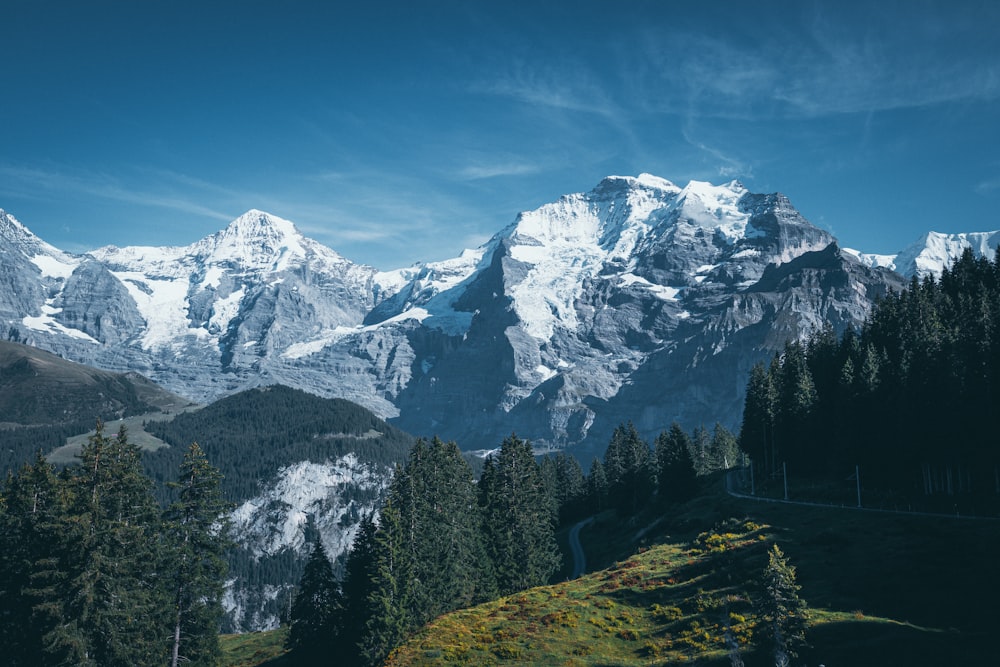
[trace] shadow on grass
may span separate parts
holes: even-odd
[[[887,665],[930,666],[971,664],[989,664],[996,657],[990,639],[984,635],[921,628],[905,624],[871,620],[858,620],[845,622],[830,622],[811,627],[807,636],[812,648],[802,651],[801,660],[802,664],[849,665],[856,667],[883,667]]]

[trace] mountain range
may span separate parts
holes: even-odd
[[[999,232],[945,236],[931,232],[896,255],[877,255],[841,248],[833,236],[808,222],[782,194],[753,194],[738,182],[716,185],[694,181],[682,187],[646,173],[637,177],[609,176],[588,192],[569,195],[518,216],[483,245],[451,259],[386,272],[355,263],[302,234],[288,220],[252,209],[219,232],[185,247],[104,247],[82,255],[63,252],[38,238],[12,216],[0,211],[0,318],[8,339],[33,345],[72,360],[111,371],[136,372],[189,399],[203,403],[251,387],[278,383],[359,403],[408,432],[454,439],[465,449],[490,449],[512,430],[532,440],[538,450],[569,448],[582,459],[601,451],[615,425],[630,420],[647,436],[677,421],[686,427],[717,422],[737,426],[748,369],[795,339],[828,323],[837,331],[861,324],[873,300],[913,278],[937,274],[966,247],[985,255],[1000,243]]]

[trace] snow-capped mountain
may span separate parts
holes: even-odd
[[[960,257],[966,249],[971,249],[976,257],[985,257],[992,260],[1000,243],[1000,231],[950,234],[929,232],[912,244],[894,255],[865,254],[858,251],[850,250],[861,261],[873,266],[883,266],[894,270],[908,278],[915,277],[922,279],[928,276],[939,278],[944,270]]]
[[[451,437],[468,449],[490,448],[513,430],[542,447],[575,447],[581,457],[602,450],[613,427],[630,419],[648,436],[677,420],[687,427],[719,421],[737,426],[748,369],[792,339],[830,322],[837,329],[862,322],[874,297],[905,284],[892,267],[922,266],[936,235],[925,237],[922,249],[881,257],[841,250],[832,236],[807,222],[782,194],[753,194],[737,181],[721,185],[692,182],[683,187],[647,174],[608,177],[587,193],[572,194],[521,215],[484,245],[451,260],[384,272],[355,264],[299,233],[290,221],[252,210],[220,232],[184,248],[103,248],[83,256],[69,256],[43,244],[17,223],[2,233],[8,295],[0,305],[11,336],[97,366],[141,371],[170,389],[202,401],[246,387],[277,382],[359,402],[413,434]],[[971,243],[993,244],[966,234]]]
[[[782,195],[754,195],[737,182],[719,186],[693,182],[682,188],[660,178],[646,176],[607,178],[589,193],[571,195],[522,215],[489,242],[477,269],[462,282],[437,296],[441,304],[472,316],[459,344],[440,345],[441,353],[424,357],[420,369],[395,399],[400,427],[415,433],[442,432],[463,442],[487,445],[476,436],[487,433],[493,440],[514,429],[541,444],[559,447],[585,442],[600,452],[615,425],[629,419],[649,435],[677,420],[686,424],[724,422],[734,426],[740,412],[745,376],[753,362],[769,356],[787,340],[830,321],[837,329],[862,321],[873,298],[899,283],[894,273],[870,268],[839,252],[832,237],[805,221]]]

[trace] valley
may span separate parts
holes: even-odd
[[[260,632],[266,655],[278,656],[270,637],[280,637],[313,544],[321,544],[344,582],[365,523],[393,493],[394,467],[409,461],[415,437],[440,436],[456,443],[479,478],[513,433],[528,435],[550,498],[555,506],[564,560],[553,570],[572,579],[442,617],[389,654],[390,643],[411,635],[396,629],[374,653],[396,664],[546,662],[570,653],[579,664],[725,660],[725,640],[709,607],[728,595],[744,620],[752,611],[747,592],[712,578],[729,569],[728,580],[751,581],[764,558],[763,544],[777,544],[799,562],[817,644],[806,654],[819,661],[858,654],[862,647],[841,639],[856,636],[875,653],[942,655],[956,631],[972,656],[982,655],[976,619],[951,606],[943,615],[883,602],[929,572],[865,573],[860,554],[849,557],[863,586],[829,588],[831,548],[850,550],[853,533],[876,555],[890,518],[849,519],[822,508],[773,508],[718,494],[716,473],[748,460],[773,472],[780,455],[813,476],[824,464],[834,477],[853,455],[874,457],[862,469],[878,471],[886,425],[859,435],[876,448],[824,449],[844,425],[825,407],[800,418],[774,401],[790,400],[790,389],[771,394],[763,408],[755,379],[793,388],[800,356],[816,367],[824,401],[837,381],[830,359],[851,369],[852,401],[880,386],[874,374],[896,372],[897,354],[885,352],[879,361],[849,338],[867,330],[875,304],[893,303],[909,288],[953,282],[972,263],[987,276],[997,233],[929,235],[896,256],[872,255],[840,248],[835,239],[803,218],[781,194],[753,194],[738,183],[676,185],[648,174],[607,178],[592,189],[522,213],[487,243],[452,260],[386,272],[355,264],[302,235],[290,221],[252,210],[218,233],[184,248],[110,247],[77,256],[49,247],[8,214],[0,216],[3,250],[10,261],[0,308],[10,341],[0,344],[6,470],[14,471],[40,449],[52,465],[72,467],[91,441],[92,422],[102,418],[109,433],[123,427],[140,450],[160,504],[172,503],[171,485],[186,447],[196,441],[220,473],[236,543],[222,601],[225,632]],[[910,530],[964,540],[945,520],[901,518],[900,545],[886,547],[880,562],[914,549],[934,564],[936,544],[910,535]],[[952,461],[909,461],[924,466],[926,507],[950,503]],[[957,463],[958,506],[991,507],[981,492],[988,469],[965,473]],[[694,563],[704,596],[665,582]],[[738,516],[744,530],[721,530],[723,543],[706,547],[709,527]],[[912,479],[903,471],[873,475],[886,489]],[[678,450],[689,456],[690,477],[672,478]],[[445,612],[491,596],[480,591],[459,605],[438,601]],[[626,607],[607,587],[624,583],[631,600]],[[910,490],[883,494],[891,503],[918,497]],[[752,623],[736,627],[749,651]],[[914,357],[905,355],[897,377],[906,379]],[[487,628],[466,637],[452,624]],[[942,317],[952,312],[950,296],[940,296]],[[598,490],[605,473],[620,490]],[[958,380],[951,401],[969,390]],[[808,427],[823,433],[801,444]]]

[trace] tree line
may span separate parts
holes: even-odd
[[[364,516],[339,580],[317,539],[292,606],[289,642],[303,662],[334,647],[356,665],[378,664],[407,635],[442,613],[549,582],[562,563],[554,536],[559,525],[608,508],[628,515],[655,502],[669,503],[687,499],[695,492],[697,473],[728,466],[738,455],[732,435],[719,425],[711,434],[701,428],[688,435],[675,424],[650,447],[629,423],[617,428],[602,459],[595,459],[587,476],[576,460],[563,453],[536,461],[529,443],[512,435],[485,461],[478,481],[455,443],[418,440],[396,471],[379,516]],[[0,490],[0,640],[7,665],[80,665],[215,664],[229,539],[223,478],[198,444],[192,444],[178,463],[179,476],[158,504],[156,482],[143,471],[143,455],[124,430],[108,436],[100,423],[80,454],[80,464],[57,470],[40,456],[8,477]],[[165,478],[162,450],[155,467],[158,479]]]
[[[659,436],[652,450],[630,423],[616,428],[603,459],[595,459],[587,476],[576,460],[564,453],[536,460],[529,443],[512,434],[486,460],[478,482],[455,442],[417,440],[404,464],[396,468],[386,501],[377,517],[364,517],[345,563],[343,581],[338,581],[320,540],[316,540],[292,604],[288,645],[302,664],[319,663],[334,652],[345,665],[379,665],[399,642],[441,614],[550,582],[562,563],[554,538],[558,527],[588,514],[612,509],[626,516],[657,504],[663,507],[692,498],[697,490],[697,474],[732,466],[739,455],[735,437],[720,425],[710,434],[702,427],[689,436],[676,424]]]
[[[188,448],[180,464],[175,500],[163,510],[154,497],[152,480],[143,473],[140,450],[128,440],[125,428],[108,437],[100,424],[81,452],[81,463],[58,472],[40,456],[8,476],[0,492],[0,641],[5,665],[44,666],[121,667],[170,664],[214,665],[218,654],[218,636],[225,571],[226,517],[229,508],[220,494],[220,476],[196,443]]]
[[[292,607],[289,645],[302,664],[317,663],[335,651],[345,665],[378,665],[406,636],[440,614],[548,582],[561,562],[555,541],[556,513],[528,443],[512,435],[504,440],[499,450],[487,461],[478,484],[455,442],[417,440],[404,464],[396,468],[386,501],[377,516],[364,517],[345,565],[343,583],[337,582],[320,543],[316,541]]]
[[[743,455],[738,446],[737,438],[719,423],[710,431],[701,425],[688,434],[676,422],[656,437],[652,446],[641,437],[632,422],[616,426],[602,458],[594,458],[586,475],[576,459],[563,452],[543,458],[540,463],[543,478],[556,506],[561,525],[606,510],[613,510],[624,516],[630,516],[651,505],[658,505],[661,509],[689,499],[697,492],[697,477],[742,464]]]
[[[969,249],[939,277],[914,278],[906,289],[879,300],[860,330],[849,329],[839,336],[828,326],[802,342],[791,342],[767,365],[754,366],[748,382],[740,439],[741,448],[751,456],[759,480],[772,475],[785,464],[798,475],[815,479],[846,480],[859,465],[866,488],[877,489],[900,506],[930,510],[959,510],[996,513],[1000,508],[1000,456],[992,417],[1000,410],[1000,259],[975,258]]]

